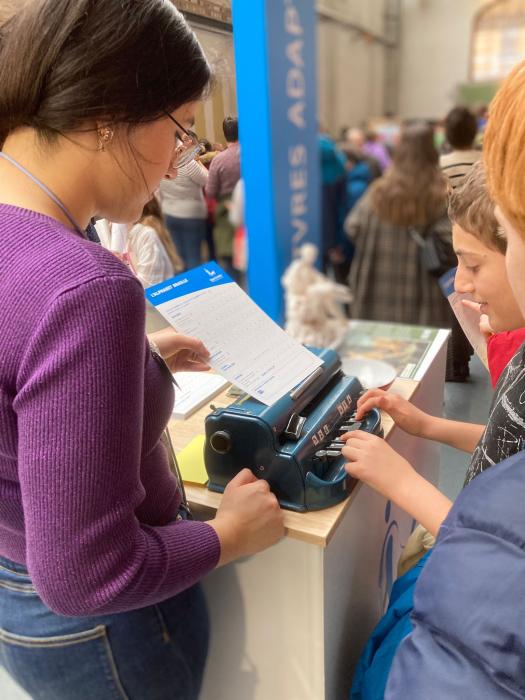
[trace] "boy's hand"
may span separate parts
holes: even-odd
[[[346,435],[346,445],[342,450],[342,454],[348,461],[345,465],[345,470],[352,476],[367,484],[387,498],[396,501],[398,494],[402,489],[406,489],[406,483],[416,474],[411,465],[385,442],[382,438],[363,431],[355,431]]]
[[[489,318],[487,314],[481,314],[481,305],[477,302],[471,300],[463,299],[462,303],[465,307],[470,309],[480,314],[479,327],[481,333],[487,341],[494,333],[494,331],[490,325]]]
[[[398,427],[410,434],[417,436],[423,436],[427,423],[431,417],[397,394],[388,393],[380,389],[373,389],[366,392],[357,402],[356,419],[361,420],[365,414],[373,408],[378,408],[384,410],[392,419]]]

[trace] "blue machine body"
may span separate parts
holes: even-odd
[[[359,429],[382,435],[379,410],[371,410],[358,425],[353,418],[357,400],[363,389],[357,378],[344,375],[339,357],[334,350],[309,348],[324,362],[313,378],[307,379],[304,383],[269,407],[250,397],[243,397],[228,407],[217,409],[206,418],[204,457],[209,478],[208,489],[222,492],[227,484],[238,472],[247,466],[257,477],[266,479],[283,507],[297,511],[317,510],[334,505],[347,497],[356,482],[344,470],[345,458],[340,454],[341,444],[337,439],[348,429]]]

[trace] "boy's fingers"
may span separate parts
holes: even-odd
[[[358,407],[364,402],[370,399],[370,398],[382,395],[385,391],[378,389],[373,389],[366,392],[358,399],[357,404]]]
[[[359,442],[367,441],[373,436],[369,433],[361,430],[355,430],[341,435],[340,439],[346,441],[348,445],[349,443],[354,441]]]
[[[461,303],[466,307],[469,308],[477,313],[481,313],[481,304],[477,302],[471,300],[465,299],[463,299]]]

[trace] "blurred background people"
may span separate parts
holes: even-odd
[[[383,170],[383,168],[377,159],[369,152],[365,152],[365,148],[364,148],[366,140],[364,130],[358,127],[352,127],[346,130],[344,143],[341,146],[342,150],[346,153],[347,149],[350,149],[357,153],[361,153],[366,160],[369,168],[373,177],[374,178],[381,177]]]
[[[440,167],[449,180],[452,190],[461,185],[473,164],[481,158],[481,151],[475,147],[475,142],[478,131],[478,122],[476,117],[467,107],[456,107],[447,114],[445,121],[445,133],[446,143],[451,147],[451,151],[440,156]]]
[[[235,278],[238,277],[233,267],[233,249],[234,227],[229,220],[229,203],[235,186],[240,178],[240,152],[238,136],[238,121],[237,117],[227,116],[223,122],[223,128],[224,136],[227,142],[227,148],[214,157],[209,168],[209,174],[205,190],[208,198],[216,202],[214,217],[215,221],[213,232],[216,259],[226,272]]]
[[[444,123],[446,144],[453,150],[440,156],[440,167],[449,180],[450,186],[453,190],[462,184],[473,166],[481,157],[481,151],[475,147],[475,142],[478,131],[478,119],[467,107],[457,106],[448,113]],[[464,381],[470,376],[469,362],[474,350],[464,333],[457,319],[454,314],[452,321],[452,331],[448,346],[447,381]]]
[[[153,286],[167,279],[183,269],[183,262],[166,227],[158,200],[154,196],[144,207],[142,215],[138,222],[128,232],[128,249],[135,273],[145,287]]]
[[[321,263],[324,271],[332,268],[332,259],[336,255],[336,267],[339,263],[340,253],[344,237],[343,223],[347,212],[346,199],[346,157],[330,136],[321,129],[318,138],[321,173]]]
[[[350,285],[355,297],[352,307],[352,315],[356,318],[444,327],[450,327],[452,312],[435,279],[421,264],[418,244],[412,235],[415,229],[423,238],[433,230],[451,249],[451,227],[447,215],[447,181],[438,168],[439,156],[434,146],[432,129],[426,123],[417,123],[404,129],[390,169],[379,179],[374,182],[346,219],[345,231],[356,247],[350,273]]]
[[[178,168],[176,177],[162,180],[160,185],[161,205],[172,240],[183,261],[185,269],[197,267],[202,261],[201,252],[202,245],[206,238],[206,232],[208,212],[203,190],[208,180],[208,170],[196,158],[188,163]],[[196,135],[192,132],[188,132],[196,140]]]
[[[391,164],[392,160],[389,152],[386,146],[380,139],[377,133],[371,130],[366,133],[366,138],[362,148],[365,154],[375,159],[379,164],[382,170],[385,171]]]
[[[127,236],[127,249],[133,269],[135,273],[145,288],[160,283],[169,278],[184,268],[184,264],[179,255],[171,237],[166,227],[158,200],[154,198],[145,205],[141,218],[130,229]],[[168,324],[162,315],[146,300],[146,332],[150,333],[165,328]]]
[[[245,288],[245,274],[247,269],[248,255],[248,243],[245,225],[245,191],[243,178],[240,178],[233,191],[229,208],[229,216],[230,222],[234,228],[233,255],[232,265],[239,274],[239,283]]]
[[[374,178],[372,160],[359,149],[344,142],[341,145],[341,150],[346,157],[345,196],[344,207],[345,215],[351,211],[363,195]],[[344,284],[348,282],[348,276],[354,252],[354,245],[345,233],[343,225],[339,224],[337,228],[336,244],[329,252],[329,260],[335,280],[339,283]]]

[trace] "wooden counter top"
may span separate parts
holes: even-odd
[[[335,506],[323,510],[301,513],[284,510],[285,525],[287,536],[324,547],[328,544],[346,510],[350,505],[360,486],[359,482],[348,498]],[[169,427],[176,453],[183,449],[195,436],[204,433],[204,420],[210,411],[209,403],[185,421],[172,420]],[[212,518],[219,505],[223,495],[209,491],[205,486],[198,486],[191,484],[185,485],[188,500],[190,504],[198,513]],[[397,378],[390,389],[410,401],[419,383],[412,380]],[[217,407],[225,407],[234,400],[226,395],[226,391],[212,399],[210,403]],[[393,422],[388,415],[382,413],[382,424],[386,440],[393,428]]]

